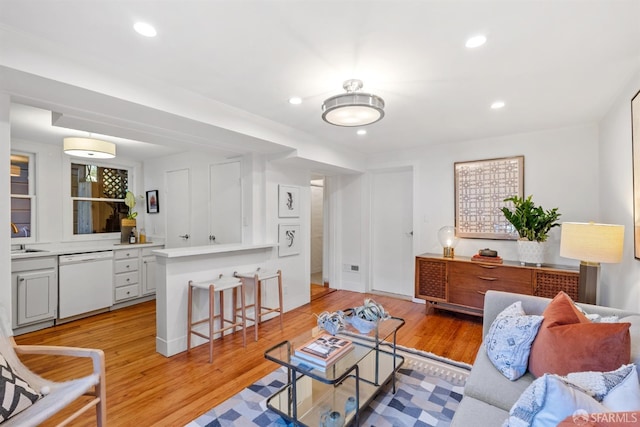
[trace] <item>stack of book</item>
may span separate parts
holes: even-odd
[[[303,364],[309,367],[320,371],[324,371],[351,351],[354,347],[352,341],[343,338],[337,337],[327,334],[323,334],[297,348],[291,358],[293,362],[299,365]]]

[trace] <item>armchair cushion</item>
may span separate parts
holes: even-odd
[[[5,358],[0,353],[0,423],[1,423],[32,405],[36,401],[42,396],[36,391],[22,378],[15,372]]]

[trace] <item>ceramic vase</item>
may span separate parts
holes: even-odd
[[[540,242],[525,240],[517,240],[518,248],[518,252],[519,260],[521,265],[525,265],[527,263],[534,264],[537,266],[543,265],[546,246],[546,242]]]

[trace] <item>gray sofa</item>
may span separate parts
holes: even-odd
[[[452,420],[451,427],[481,426],[485,427],[500,426],[507,419],[509,411],[521,394],[536,378],[529,371],[522,377],[515,381],[511,381],[503,376],[494,366],[488,357],[483,344],[480,348],[465,387],[463,398]],[[483,336],[486,336],[492,323],[498,314],[510,305],[517,301],[522,301],[522,306],[526,314],[542,314],[550,299],[511,293],[495,291],[487,291],[484,303]],[[577,304],[590,314],[598,314],[602,316],[609,316],[616,315],[620,317],[620,321],[631,322],[631,361],[640,366],[640,314],[606,307],[583,304]]]

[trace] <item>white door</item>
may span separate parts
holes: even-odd
[[[371,225],[372,229],[371,256],[372,263],[371,272],[371,289],[375,290],[413,297],[414,293],[413,233],[413,173],[410,168],[401,170],[385,171],[373,173],[372,182]]]
[[[167,190],[165,196],[167,229],[166,244],[167,248],[187,247],[190,246],[190,240],[191,196],[190,173],[188,169],[182,169],[180,170],[170,171],[166,172],[166,186]]]
[[[241,175],[241,165],[239,160],[231,162],[216,164],[210,166],[210,208],[209,216],[210,220],[210,237],[208,241],[222,244],[235,243],[242,243],[242,198]]]

